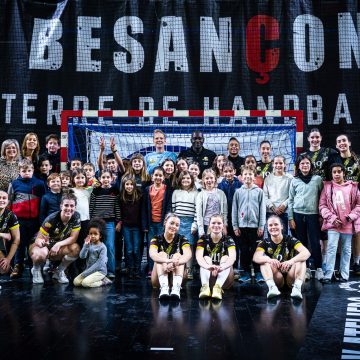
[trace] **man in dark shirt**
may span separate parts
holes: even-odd
[[[239,155],[240,151],[240,144],[236,137],[232,137],[229,139],[228,146],[228,160],[232,162],[234,166],[234,168],[236,172],[236,176],[240,175],[241,173],[241,166],[244,165],[245,159]]]
[[[180,151],[178,158],[186,158],[189,164],[194,162],[198,162],[200,166],[200,173],[202,174],[203,170],[207,168],[211,168],[213,162],[216,156],[216,154],[212,151],[203,147],[204,141],[205,139],[203,133],[200,131],[193,131],[191,137],[191,141],[192,145],[191,148]]]

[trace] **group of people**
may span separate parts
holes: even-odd
[[[110,153],[106,154],[106,141],[101,139],[97,164],[84,163],[78,158],[69,160],[69,170],[60,172],[59,139],[55,133],[46,137],[46,151],[40,155],[39,139],[35,133],[25,135],[21,148],[16,140],[10,138],[2,143],[0,167],[0,273],[9,273],[11,278],[21,278],[26,258],[31,260],[32,280],[34,284],[44,283],[44,273],[48,272],[60,283],[69,283],[68,267],[73,263],[77,272],[73,279],[74,286],[95,287],[111,284],[116,272],[116,259],[115,252],[119,238],[124,239],[125,257],[129,277],[135,279],[142,277],[141,261],[144,245],[148,249],[147,273],[154,287],[160,287],[160,299],[172,297],[180,300],[180,290],[184,279],[193,279],[195,273],[199,272],[201,283],[199,298],[222,299],[223,290],[231,287],[235,278],[244,283],[252,281],[266,282],[268,289],[267,298],[278,296],[283,285],[290,287],[292,298],[302,299],[302,284],[315,273],[315,278],[325,284],[337,280],[343,282],[349,279],[350,262],[352,255],[354,273],[360,275],[360,196],[358,185],[360,174],[359,158],[350,150],[351,144],[348,135],[339,135],[336,140],[336,149],[321,147],[322,138],[318,129],[312,129],[308,135],[309,149],[297,157],[294,175],[286,171],[286,159],[282,154],[271,154],[271,143],[265,139],[259,146],[260,161],[252,154],[240,157],[240,143],[236,137],[229,138],[227,154],[217,154],[204,147],[204,133],[195,130],[191,135],[191,147],[176,154],[166,150],[166,133],[156,129],[153,135],[155,151],[144,155],[136,153],[129,159],[122,159],[114,138],[109,139]],[[339,240],[341,244],[339,273],[334,272]]]

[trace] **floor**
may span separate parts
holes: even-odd
[[[199,280],[188,281],[183,290],[181,302],[170,301],[159,303],[157,291],[152,289],[148,280],[130,280],[119,276],[113,285],[105,288],[85,289],[54,283],[49,279],[44,285],[33,285],[28,274],[22,279],[11,281],[4,277],[0,277],[0,332],[1,358],[18,359],[34,355],[38,359],[128,359],[127,355],[142,359],[278,359],[352,359],[360,357],[346,357],[349,351],[355,353],[360,350],[360,344],[343,345],[346,311],[349,297],[359,295],[357,278],[352,282],[354,289],[341,288],[338,283],[324,286],[314,279],[306,283],[302,302],[292,300],[287,291],[278,300],[266,301],[266,285],[236,283],[233,288],[225,292],[222,302],[199,301],[198,294],[200,285]]]

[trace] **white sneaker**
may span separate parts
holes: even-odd
[[[161,286],[160,289],[159,299],[165,299],[169,297],[169,287],[167,286]]]
[[[48,271],[50,267],[50,261],[51,260],[47,259],[43,268],[44,273],[45,272],[49,272]]]
[[[35,284],[43,284],[44,282],[43,276],[42,275],[41,268],[39,269],[35,269],[34,266],[31,270],[32,275],[33,277],[32,282]]]
[[[276,284],[275,286],[271,286],[269,289],[268,293],[267,294],[267,298],[269,299],[280,295],[281,293],[277,287]]]
[[[52,278],[56,280],[60,283],[62,284],[66,284],[70,282],[69,281],[64,272],[65,271],[60,271],[57,269],[56,269],[52,277]]]
[[[303,297],[301,292],[301,288],[300,288],[297,286],[293,286],[292,292],[291,292],[290,296],[293,298],[301,300]]]
[[[324,278],[324,274],[322,268],[317,268],[315,274],[315,278],[319,281],[320,281]]]
[[[306,281],[310,280],[312,276],[311,270],[312,269],[308,268],[307,267],[305,275],[305,279]]]
[[[178,300],[180,300],[180,291],[181,287],[177,286],[173,286],[171,290],[170,297],[171,295],[171,298]]]

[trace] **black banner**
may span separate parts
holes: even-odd
[[[36,131],[42,140],[50,132],[59,132],[60,113],[62,109],[304,109],[305,128],[318,127],[323,132],[325,145],[334,145],[336,135],[343,132],[351,135],[354,149],[360,152],[360,147],[355,140],[360,135],[359,114],[360,18],[357,1],[332,0],[234,1],[118,1],[70,0],[60,1],[0,0],[0,120],[1,128],[0,141],[14,137],[21,141],[27,131]]]

